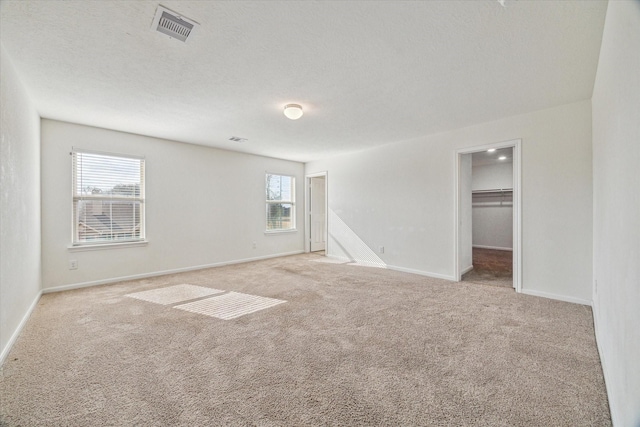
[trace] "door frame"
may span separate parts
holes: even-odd
[[[507,141],[459,149],[455,151],[455,175],[454,179],[455,185],[454,214],[454,279],[459,282],[461,278],[459,237],[460,233],[460,201],[461,193],[460,170],[461,155],[485,151],[491,148],[499,149],[512,147],[513,165],[513,278],[515,291],[519,293],[522,292],[522,215],[521,203],[522,201],[521,174],[521,138]]]
[[[311,178],[324,177],[325,179],[325,224],[324,228],[325,234],[325,256],[328,256],[328,247],[329,243],[328,234],[328,213],[329,209],[328,204],[328,171],[323,171],[305,175],[305,241],[304,248],[307,253],[311,252],[311,222],[310,218],[311,212],[310,205],[311,201],[310,194]]]

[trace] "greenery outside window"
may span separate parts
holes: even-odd
[[[72,242],[74,246],[89,245],[102,245],[118,243],[145,241],[145,221],[145,190],[144,186],[145,164],[144,158],[86,151],[74,150],[72,154],[73,192],[73,235]]]
[[[266,173],[266,232],[289,231],[295,230],[295,177],[291,176]]]

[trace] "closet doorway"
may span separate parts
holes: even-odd
[[[326,172],[315,174],[307,175],[306,198],[308,202],[307,207],[307,219],[308,251],[326,255],[328,227],[327,218],[327,176]]]
[[[459,281],[505,287],[514,287],[519,293],[521,289],[520,188],[520,140],[463,150],[456,152],[457,177],[456,238],[456,277]]]

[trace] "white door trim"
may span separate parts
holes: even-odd
[[[516,292],[522,292],[522,220],[521,216],[522,212],[521,205],[522,198],[521,185],[521,138],[508,141],[459,149],[455,153],[455,173],[454,180],[455,184],[454,213],[454,276],[457,282],[461,280],[462,272],[459,264],[460,260],[459,247],[459,235],[460,231],[459,218],[461,184],[459,179],[460,169],[460,160],[462,155],[472,153],[485,151],[490,148],[513,148],[513,242],[513,273],[514,285]]]
[[[328,247],[329,243],[328,234],[328,213],[329,209],[328,202],[328,171],[320,171],[322,172],[313,173],[305,175],[305,228],[305,245],[304,243],[305,252],[311,252],[311,236],[310,205],[310,199],[309,188],[311,184],[311,178],[321,177],[325,177],[325,206],[326,210],[325,221],[325,240],[326,244],[325,251],[325,256],[328,255]]]

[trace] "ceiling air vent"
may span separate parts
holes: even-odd
[[[174,12],[162,6],[158,6],[151,28],[172,38],[185,42],[195,29],[198,23]]]
[[[229,138],[230,141],[239,142],[243,142],[247,141],[247,138],[243,138],[235,136],[233,136]]]

